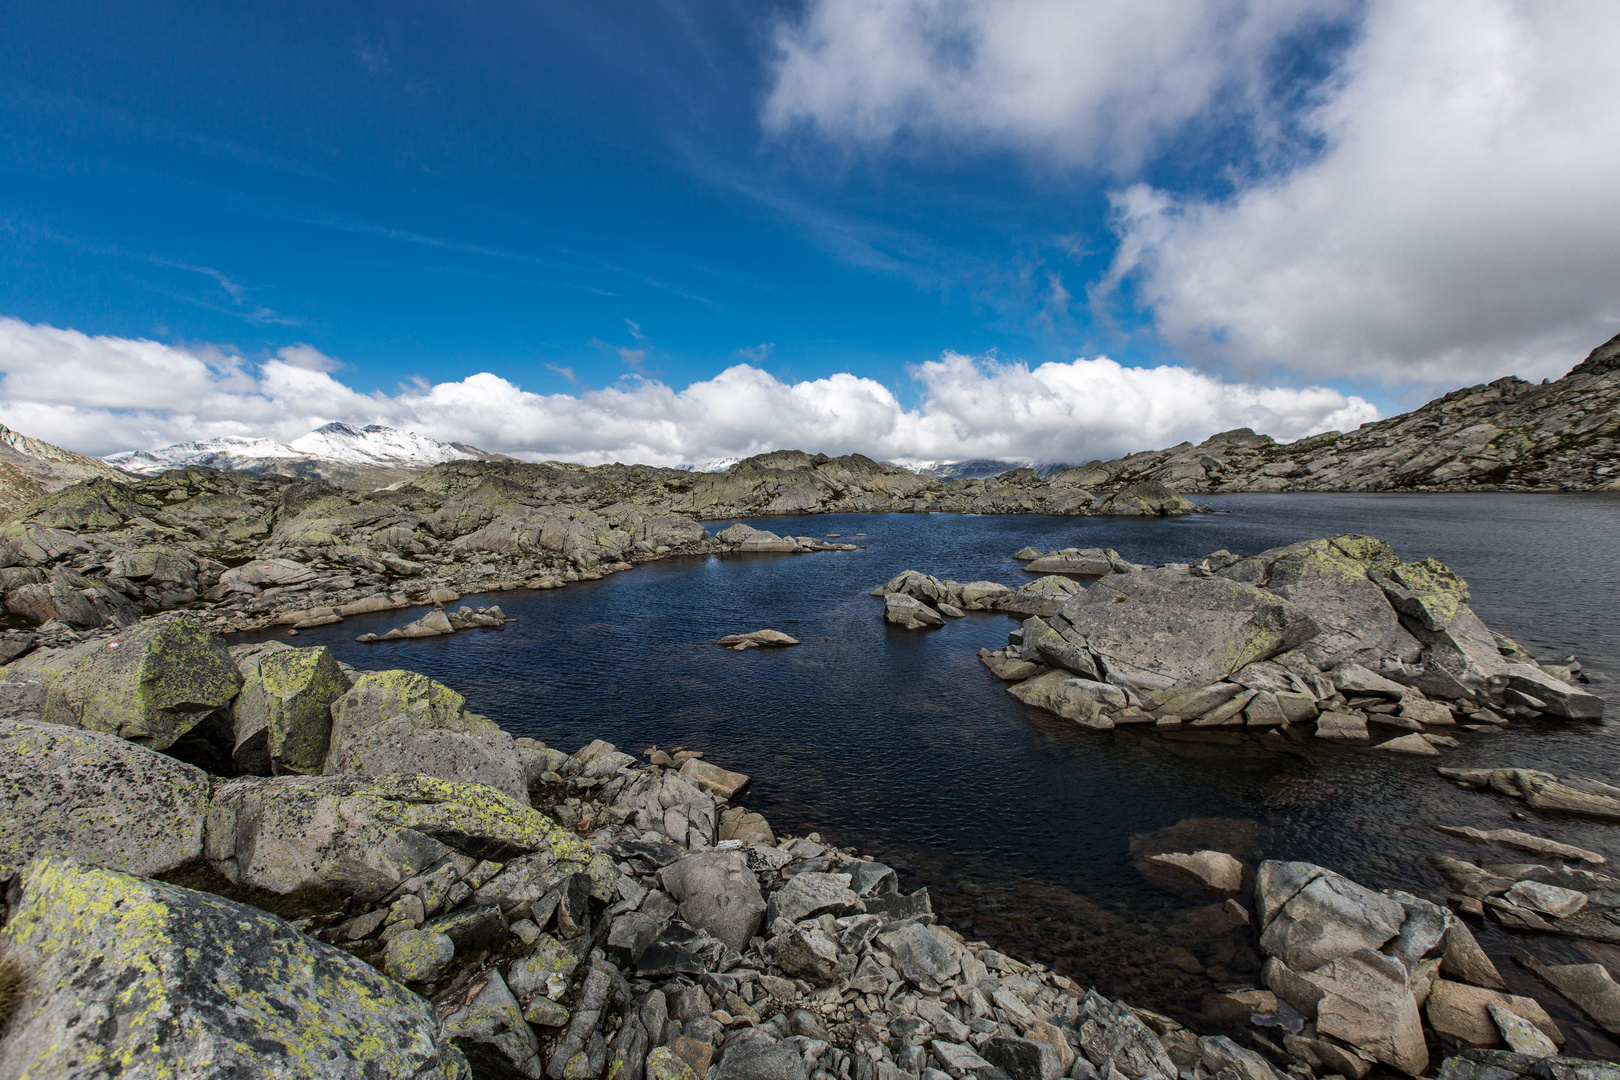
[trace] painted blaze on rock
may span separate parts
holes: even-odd
[[[252,1076],[366,1078],[383,1076],[460,1080],[471,1075],[464,1059],[446,1040],[429,1004],[356,958],[301,934],[275,916],[214,896],[51,856],[35,860],[22,874],[20,900],[2,938],[6,953],[29,971],[28,988],[0,1045],[0,1075],[9,1077]]]

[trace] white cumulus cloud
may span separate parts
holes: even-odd
[[[1040,169],[1073,169],[1110,183],[1118,248],[1111,272],[1089,290],[1097,303],[1139,302],[1167,341],[1183,354],[1245,372],[1285,370],[1306,378],[1354,378],[1426,388],[1506,375],[1554,376],[1620,328],[1620,196],[1620,103],[1605,42],[1620,40],[1620,5],[1582,0],[1366,0],[1357,4],[1210,0],[809,0],[802,16],[777,30],[774,81],[760,112],[768,132],[809,135],[874,154],[1009,153]],[[1347,27],[1347,45],[1315,57],[1327,70],[1280,79],[1292,51],[1320,27]],[[1231,166],[1199,166],[1207,135],[1234,132]],[[1145,170],[1167,162],[1190,181],[1172,190],[1141,184]]]
[[[0,317],[0,424],[82,452],[102,454],[225,435],[263,436],[286,441],[330,421],[383,424],[532,459],[683,465],[791,447],[834,454],[858,452],[882,459],[954,460],[983,457],[1076,462],[1160,447],[1244,425],[1286,440],[1334,427],[1343,431],[1378,417],[1370,403],[1328,388],[1271,388],[1232,382],[1177,366],[1130,368],[1104,357],[1035,366],[950,354],[914,368],[919,403],[909,408],[882,382],[846,373],[789,384],[745,362],[678,390],[658,381],[630,377],[614,387],[571,394],[535,394],[488,372],[453,381],[407,385],[392,394],[358,392],[334,378],[335,362],[308,346],[294,346],[259,364],[220,350],[98,336]]]
[[[1224,201],[1184,199],[1138,186],[1115,195],[1122,241],[1115,274],[1135,273],[1163,332],[1179,348],[1248,363],[1281,363],[1315,378],[1327,373],[1416,382],[1561,374],[1582,354],[1620,329],[1620,203],[1614,179],[1620,172],[1620,96],[1609,91],[1612,63],[1599,42],[1620,40],[1620,5],[1462,0],[1442,4],[1400,1],[1369,4],[1360,39],[1345,59],[1338,90],[1307,118],[1327,142],[1321,157]]]
[[[812,0],[800,21],[784,23],[776,34],[775,82],[762,111],[767,128],[780,132],[802,126],[839,141],[877,145],[904,138],[1028,150],[1062,164],[1104,165],[1111,170],[1132,168],[1181,125],[1207,114],[1212,107],[1264,116],[1266,63],[1285,36],[1348,8],[1341,0],[1210,0],[1191,4],[1175,0]]]

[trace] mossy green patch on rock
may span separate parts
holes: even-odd
[[[243,682],[222,637],[185,615],[170,614],[145,621],[128,632],[86,651],[76,651],[71,663],[59,669],[46,691],[44,718],[50,722],[110,733],[160,750],[165,749],[207,717],[229,705]]]
[[[331,704],[350,689],[350,681],[329,649],[321,647],[310,649],[281,649],[262,653],[250,669],[242,689],[233,706],[235,741],[234,759],[240,768],[259,774],[316,774],[322,770],[328,751],[332,721]]]
[[[21,898],[4,933],[10,953],[31,972],[29,986],[0,1045],[0,1077],[149,1077],[157,1079],[207,1075],[366,1078],[392,1076],[457,1080],[470,1076],[465,1059],[442,1038],[439,1022],[428,1003],[354,957],[301,935],[277,917],[213,896],[52,856],[33,861],[21,875]]]
[[[588,866],[594,854],[588,846],[535,810],[488,786],[420,776],[355,777],[351,776],[289,777],[242,779],[220,784],[210,805],[204,854],[230,880],[285,894],[300,889],[322,889],[372,900],[455,851],[473,858],[505,859],[536,852]]]

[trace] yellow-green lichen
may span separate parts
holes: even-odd
[[[35,960],[35,986],[14,1021],[10,1063],[18,1076],[55,1076],[69,1061],[85,1075],[170,1077],[209,1070],[305,1077],[395,1075],[465,1076],[465,1064],[454,1051],[435,1044],[436,1020],[427,1004],[354,958],[311,941],[272,916],[221,899],[50,856],[36,861],[24,873],[22,901],[4,935]]]

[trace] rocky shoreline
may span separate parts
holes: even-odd
[[[0,663],[38,646],[67,646],[162,611],[187,610],[205,614],[209,626],[229,634],[282,625],[294,630],[335,623],[351,615],[423,605],[454,604],[463,593],[563,587],[668,557],[726,553],[804,553],[852,547],[808,536],[784,537],[740,523],[711,534],[700,522],[762,515],[861,512],[947,512],[1151,516],[1193,513],[1199,508],[1161,484],[1143,484],[1102,497],[1025,470],[990,479],[942,482],[855,455],[840,458],[781,451],[746,460],[723,474],[699,474],[640,466],[533,465],[509,461],[459,461],[441,465],[393,487],[369,493],[346,491],[320,481],[226,473],[197,466],[129,482],[95,479],[44,495],[0,528],[0,592],[9,625],[0,644]]]
[[[7,885],[0,967],[14,987],[0,998],[0,1076],[142,1074],[176,1068],[181,1049],[218,1071],[272,1075],[841,1080],[1056,1080],[1321,1080],[1388,1072],[1462,1080],[1616,1080],[1616,1066],[1557,1056],[1566,1034],[1534,999],[1512,995],[1464,921],[1484,916],[1519,933],[1616,934],[1620,883],[1588,868],[1596,854],[1527,835],[1506,837],[1556,865],[1448,862],[1449,907],[1402,892],[1375,892],[1318,865],[1245,861],[1208,846],[1146,852],[1142,862],[1209,895],[1206,922],[1254,957],[1255,982],[1219,985],[1194,1019],[1136,1008],[955,932],[937,917],[927,888],[905,892],[893,868],[813,835],[785,837],[743,803],[750,779],[684,747],[637,757],[598,740],[571,754],[507,734],[448,687],[408,671],[366,672],[338,663],[329,650],[268,643],[232,646],[194,614],[166,613],[70,649],[37,649],[0,671],[0,877]],[[1514,715],[1591,713],[1576,672],[1541,668],[1474,623],[1465,584],[1436,563],[1403,564],[1368,537],[1339,537],[1243,559],[1221,553],[1189,566],[1145,569],[1100,550],[1020,553],[1046,574],[1021,589],[903,574],[878,591],[907,611],[1000,610],[1025,619],[1012,650],[984,662],[1049,691],[1036,703],[1092,729],[1120,723],[1237,725],[1287,739],[1335,714],[1427,732],[1455,709]],[[1620,790],[1519,770],[1484,770],[1450,778],[1562,810],[1620,813]],[[1527,953],[1520,963],[1610,1034],[1620,1035],[1620,991],[1600,966],[1548,962]],[[811,548],[739,527],[725,543]],[[1168,609],[1199,624],[1167,638],[1153,622]],[[727,642],[782,643],[772,631]],[[1093,627],[1083,607],[1111,616]]]

